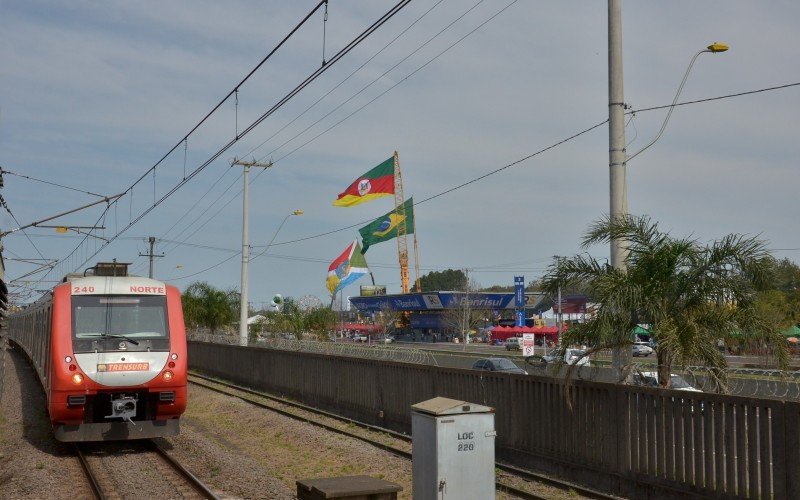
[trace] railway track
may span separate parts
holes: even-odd
[[[74,443],[73,449],[81,464],[95,498],[99,500],[107,500],[125,497],[119,490],[124,488],[124,483],[113,476],[101,466],[102,459],[96,450],[89,448],[100,446]],[[200,498],[217,500],[218,498],[207,486],[184,467],[154,441],[147,440],[136,444],[145,448],[147,452],[151,453],[157,457],[156,461],[169,468],[169,473],[178,478],[183,484],[174,486],[181,497],[188,498]],[[160,496],[166,497],[171,496],[171,492],[161,492]],[[144,476],[139,474],[139,481]],[[137,462],[144,461],[137,458]],[[115,444],[106,444],[111,447]]]
[[[272,411],[288,417],[308,423],[324,429],[356,439],[410,461],[412,456],[410,450],[411,436],[381,427],[368,424],[286,399],[195,373],[189,373],[189,383],[222,394],[234,397],[260,408]],[[601,499],[617,499],[617,497],[572,483],[515,467],[498,461],[495,466],[506,475],[576,493],[588,498]],[[521,499],[544,499],[549,498],[520,488],[501,479],[496,482],[496,489]],[[407,450],[353,431],[354,427],[374,432],[408,444]],[[321,421],[308,414],[331,419],[343,425],[339,426]],[[248,396],[264,399],[275,404],[268,404]]]

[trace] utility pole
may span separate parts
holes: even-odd
[[[149,278],[153,279],[154,275],[154,257],[164,257],[166,254],[154,254],[154,246],[156,238],[151,236],[148,240],[150,248],[149,253],[145,254],[139,253],[139,256],[145,257],[149,257]]]
[[[557,303],[558,307],[557,312],[557,329],[558,341],[560,344],[561,340],[563,331],[562,330],[562,291],[561,284],[559,283],[557,293]],[[558,255],[554,255],[553,258],[560,264],[561,260],[563,257]],[[545,343],[546,345],[546,338]]]
[[[246,346],[248,342],[248,327],[247,323],[248,315],[248,273],[249,251],[248,218],[248,175],[250,167],[268,168],[273,165],[272,161],[265,163],[258,163],[254,158],[251,162],[241,161],[235,158],[231,165],[238,165],[243,167],[243,200],[242,245],[241,286],[240,315],[240,345]]]
[[[608,0],[608,59],[609,103],[609,158],[610,180],[610,220],[614,222],[627,214],[626,169],[626,142],[625,138],[622,45],[621,0]],[[610,242],[610,255],[611,265],[622,272],[626,272],[627,242],[621,238],[612,238]],[[629,349],[614,348],[612,354],[612,366],[618,379],[621,377],[623,367],[627,365],[631,354]]]

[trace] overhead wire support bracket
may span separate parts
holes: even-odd
[[[26,229],[30,227],[36,227],[44,223],[63,216],[74,213],[87,208],[103,203],[107,203],[123,196],[128,191],[111,196],[107,196],[102,199],[58,214],[35,222],[30,223],[8,231],[0,232],[0,238],[12,233]]]
[[[326,51],[326,26],[328,19],[328,0],[324,0],[324,6],[323,27],[323,31],[322,54],[322,66],[324,67],[326,63],[325,55]]]

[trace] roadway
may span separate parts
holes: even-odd
[[[531,374],[553,376],[553,372],[538,364],[527,364],[520,351],[507,351],[504,346],[495,346],[484,344],[471,344],[467,345],[441,342],[436,343],[424,342],[394,342],[394,347],[420,349],[430,353],[435,364],[442,367],[469,369],[477,359],[494,356],[507,357]],[[800,373],[795,372],[789,377],[770,376],[768,372],[756,370],[749,374],[743,371],[729,374],[728,381],[731,394],[749,397],[759,397],[784,400],[800,401]],[[577,376],[582,379],[603,382],[615,382],[614,372],[609,367],[611,359],[607,356],[600,356],[599,362],[587,367],[579,368]],[[755,356],[735,356],[727,355],[726,359],[732,368],[742,368],[756,367],[763,363],[763,358]],[[648,357],[638,357],[633,359],[641,371],[649,371],[650,366],[654,372],[656,363],[655,354]],[[689,383],[700,388],[707,383],[705,376],[689,373],[683,373]],[[546,351],[537,347],[536,354],[541,355]],[[564,369],[556,375],[563,376]]]

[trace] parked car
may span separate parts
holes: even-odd
[[[509,351],[514,350],[519,350],[521,349],[520,342],[521,339],[518,337],[511,337],[506,340],[505,345],[505,349]]]
[[[657,372],[643,372],[634,374],[633,379],[633,384],[644,386],[659,387]],[[693,392],[702,392],[701,390],[696,388],[687,382],[681,375],[672,373],[670,376],[671,389]]]
[[[693,386],[689,383],[680,375],[674,373],[670,375],[670,389],[681,391],[697,393],[703,391]],[[634,374],[633,379],[633,384],[642,386],[659,387],[657,372],[643,372]],[[698,414],[704,413],[704,401],[699,401],[687,398],[678,398],[681,404],[688,404],[693,416],[698,408]],[[674,397],[670,400],[677,401]]]
[[[394,337],[390,336],[380,336],[375,339],[377,343],[382,343],[386,344],[394,342]]]
[[[567,348],[562,359],[559,355],[558,349],[554,349],[544,356],[533,356],[536,358],[541,358],[542,362],[548,364],[560,361],[569,364],[576,364],[580,366],[587,365],[589,362],[589,358],[585,356],[581,357],[585,354],[585,350],[574,348]]]
[[[521,368],[520,368],[510,360],[506,358],[486,358],[477,360],[473,365],[472,368],[476,370],[520,374],[527,374],[527,372]]]
[[[646,357],[650,355],[654,352],[653,348],[648,345],[648,343],[642,342],[635,342],[632,347],[632,353],[633,357],[643,356]]]

